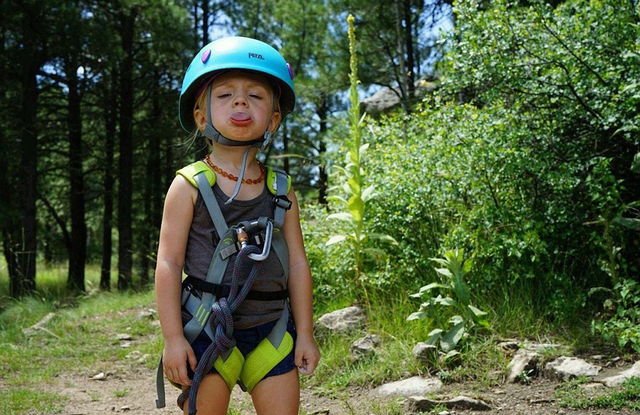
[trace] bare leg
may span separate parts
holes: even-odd
[[[298,415],[300,395],[298,373],[297,368],[287,373],[281,375],[269,377],[259,382],[254,388],[251,394],[254,406],[258,415]]]
[[[200,384],[197,396],[197,415],[226,415],[228,404],[229,406],[230,392],[226,383],[219,374],[209,374],[203,378]],[[184,406],[184,415],[188,415],[188,408],[189,400],[187,399]]]

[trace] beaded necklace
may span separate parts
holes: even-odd
[[[205,157],[205,161],[212,170],[217,173],[228,179],[236,182],[238,181],[238,177],[231,174],[223,170],[212,162],[208,153]],[[266,169],[259,160],[258,163],[261,172],[259,177],[256,179],[242,179],[242,183],[251,185],[252,184],[258,184],[262,182],[266,173]]]

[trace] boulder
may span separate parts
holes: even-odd
[[[571,357],[562,356],[549,363],[545,367],[545,375],[550,378],[566,381],[580,376],[591,377],[596,376],[601,369],[601,367],[596,365],[591,364],[582,359]]]
[[[442,388],[443,384],[438,378],[422,378],[418,376],[382,385],[371,392],[373,395],[383,397],[402,397],[419,396],[437,392]]]
[[[418,342],[414,347],[412,351],[414,358],[420,363],[426,365],[432,364],[438,360],[439,355],[437,347],[423,342]]]
[[[602,382],[605,386],[610,387],[617,386],[621,384],[627,380],[633,377],[640,377],[640,361],[637,361],[632,367],[616,375],[608,377],[602,380]]]
[[[363,328],[366,317],[363,309],[355,306],[352,306],[325,314],[318,319],[316,323],[316,329],[320,332],[324,332],[344,334],[353,332]]]
[[[364,99],[360,102],[361,111],[373,116],[376,117],[382,113],[387,112],[400,106],[401,102],[400,97],[400,92],[399,88],[383,87],[371,96]],[[415,82],[415,96],[419,99],[423,97],[429,92],[434,90],[437,88],[437,84],[434,79],[421,79]]]
[[[355,360],[357,360],[362,357],[374,355],[376,351],[376,347],[380,344],[380,337],[374,334],[370,334],[366,336],[355,341],[354,342],[351,347],[351,352]]]
[[[507,383],[518,383],[521,379],[521,374],[524,372],[528,372],[537,373],[537,367],[540,356],[537,352],[520,349],[515,354],[508,366],[509,372],[507,379]]]

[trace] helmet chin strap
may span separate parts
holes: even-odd
[[[224,204],[228,204],[232,202],[239,192],[242,184],[242,180],[246,169],[246,164],[249,152],[251,148],[259,148],[262,150],[266,149],[270,143],[272,138],[272,133],[268,130],[258,139],[250,141],[242,141],[230,139],[222,135],[213,125],[210,111],[207,111],[207,122],[201,135],[221,144],[228,146],[248,146],[243,155],[240,173],[232,195],[230,197]],[[207,102],[211,103],[211,84],[207,88]]]

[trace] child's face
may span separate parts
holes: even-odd
[[[234,70],[214,78],[211,85],[211,101],[209,105],[213,125],[222,135],[231,139],[242,141],[249,141],[261,137],[268,128],[272,132],[277,126],[280,119],[280,112],[273,112],[273,93],[265,77],[261,75]],[[195,109],[194,113],[195,121],[202,131],[206,123],[206,113],[200,109]]]

